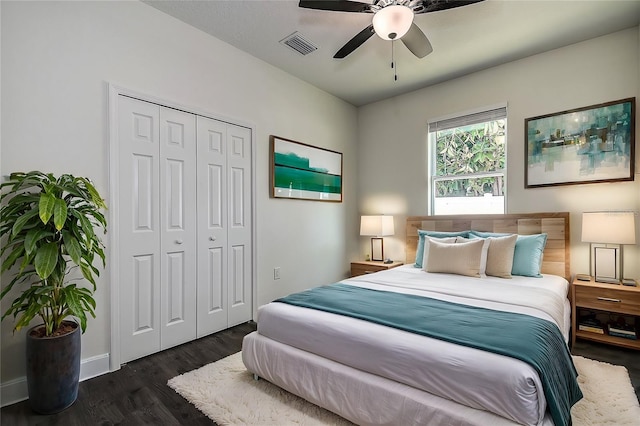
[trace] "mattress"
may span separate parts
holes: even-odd
[[[348,317],[276,302],[259,308],[257,334],[265,338],[336,363],[423,391],[429,394],[479,410],[485,410],[520,424],[542,424],[545,418],[546,403],[540,380],[534,368],[519,360],[427,337]],[[508,280],[490,277],[480,279],[446,274],[429,274],[410,265],[381,272],[344,280],[342,283],[361,287],[419,295],[464,304],[531,315],[553,322],[567,337],[569,312],[567,300],[568,282],[561,277],[546,275],[541,278],[514,277]]]

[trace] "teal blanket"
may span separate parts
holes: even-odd
[[[293,294],[276,301],[357,318],[453,343],[484,350],[518,359],[530,364],[540,376],[550,413],[555,425],[571,425],[570,408],[583,397],[576,379],[577,373],[568,348],[558,328],[549,321],[521,314],[498,311],[405,294],[368,289],[342,284],[333,284]]]

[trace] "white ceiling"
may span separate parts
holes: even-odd
[[[328,92],[356,106],[362,105],[444,81],[486,68],[638,25],[640,21],[640,0],[489,0],[454,9],[416,15],[414,21],[431,41],[434,52],[422,59],[414,57],[401,42],[394,44],[398,81],[394,81],[391,67],[391,43],[374,36],[344,59],[333,59],[333,55],[349,40],[371,22],[373,14],[323,11],[298,8],[298,0],[216,0],[202,1],[180,0],[142,0],[150,5]],[[278,42],[296,31],[319,48],[306,57]],[[557,64],[575,67],[577,72],[595,58],[585,58],[584,64]]]

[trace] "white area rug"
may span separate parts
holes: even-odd
[[[255,381],[242,362],[240,352],[219,361],[169,380],[168,385],[194,405],[207,416],[221,425],[350,425],[351,423],[334,414],[312,404],[277,387],[264,380]],[[629,378],[626,368],[575,356],[574,362],[580,375],[578,379],[584,398],[572,408],[573,426],[627,425],[632,426],[640,426],[640,407]]]
[[[573,356],[573,360],[579,374],[578,383],[585,397],[572,408],[573,426],[620,425],[631,425],[640,426],[640,406],[632,385],[626,368],[577,356]]]

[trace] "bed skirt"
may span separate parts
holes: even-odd
[[[270,382],[312,403],[335,413],[358,425],[439,424],[467,426],[483,426],[489,424],[496,426],[517,424],[512,421],[489,412],[468,407],[423,391],[379,376],[364,372],[299,349],[286,345],[253,332],[243,339],[242,360],[249,371]],[[547,413],[543,421],[542,425],[554,425]]]

